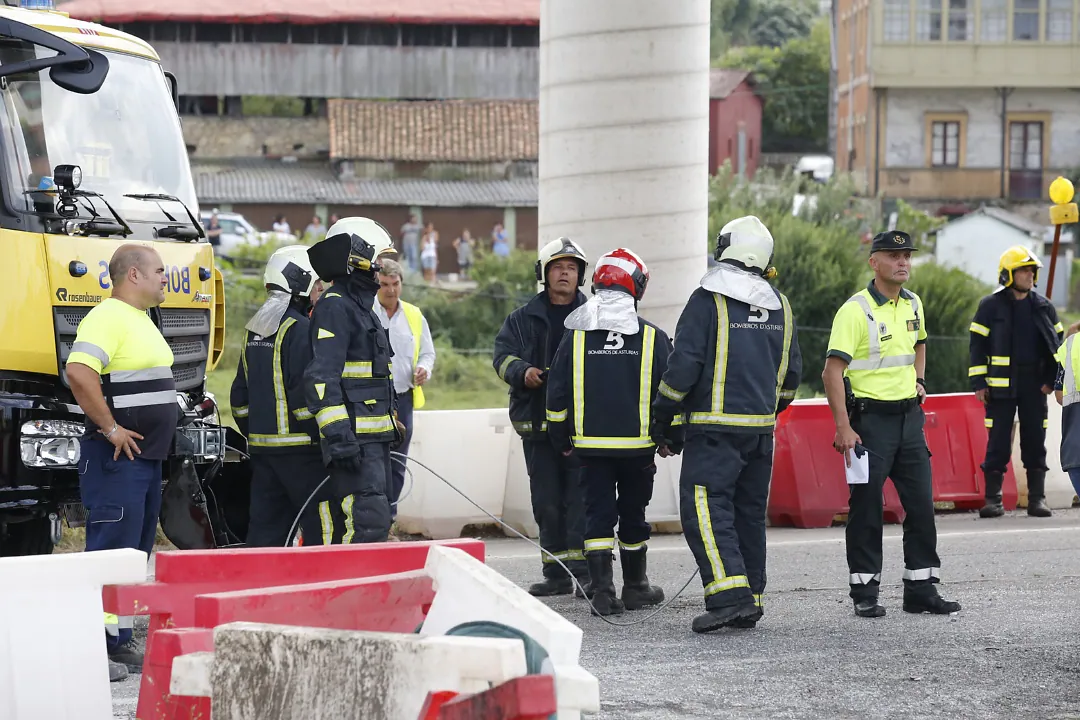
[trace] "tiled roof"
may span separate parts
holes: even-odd
[[[471,206],[494,207],[535,207],[538,203],[538,182],[534,179],[479,181],[441,181],[421,179],[374,180],[370,179],[340,180],[328,166],[258,162],[204,163],[194,162],[192,166],[196,191],[200,203],[254,203],[431,206],[456,207]]]
[[[344,0],[233,0],[229,3],[218,0],[184,0],[180,2],[166,2],[162,0],[72,0],[63,5],[62,10],[77,19],[104,22],[110,24],[143,21],[235,23],[280,23],[314,24],[336,22],[362,22],[418,24],[437,24],[441,23],[539,25],[540,0]]]
[[[750,71],[742,70],[712,68],[710,72],[710,99],[726,99],[744,80],[748,80],[752,85],[753,81]]]
[[[537,101],[384,101],[332,99],[328,101],[330,136],[330,154],[333,159],[438,162],[493,162],[513,160],[536,160],[538,156],[539,134],[539,111]]]

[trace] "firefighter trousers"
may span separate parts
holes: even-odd
[[[1012,398],[991,399],[986,407],[986,425],[988,429],[988,439],[985,460],[981,468],[986,472],[1005,472],[1011,457],[1013,420],[1018,414],[1019,422],[1021,457],[1024,467],[1028,470],[1047,470],[1045,441],[1048,409],[1047,396],[1042,393],[1042,383],[1038,373],[1020,370],[1017,374],[1016,396]]]
[[[361,446],[359,473],[350,468],[340,467],[332,463],[329,470],[330,480],[317,497],[320,522],[320,541],[304,544],[343,544],[381,542],[387,541],[392,522],[390,505],[387,495],[390,483],[390,443],[369,443]]]
[[[582,487],[585,515],[584,552],[615,550],[615,525],[618,524],[618,537],[621,548],[628,550],[641,550],[650,536],[650,526],[646,519],[646,508],[652,496],[656,468],[653,454],[626,456],[585,456],[580,458]]]
[[[252,475],[249,528],[245,544],[252,547],[284,547],[289,532],[306,501],[328,474],[319,453],[303,453],[251,454]],[[321,543],[321,529],[316,497],[311,499],[303,513],[299,525],[305,546]]]
[[[771,432],[758,434],[703,431],[690,431],[686,439],[680,481],[681,517],[685,538],[696,560],[702,576],[706,609],[711,611],[751,603],[760,605],[766,582],[766,515],[772,467],[773,436]]]
[[[853,417],[852,426],[869,452],[869,483],[849,485],[849,511],[846,529],[846,548],[849,571],[850,597],[856,601],[878,599],[882,565],[883,487],[887,477],[893,481],[905,513],[903,525],[904,580],[905,592],[934,593],[933,584],[939,582],[940,562],[936,548],[936,535],[930,457],[923,430],[925,418],[922,408],[916,405],[902,412],[865,412]]]
[[[577,575],[585,575],[587,571],[583,552],[584,512],[580,481],[580,468],[575,456],[565,457],[553,447],[545,435],[523,440],[523,448],[530,480],[530,488],[533,517],[539,528],[539,542],[542,548],[554,555]],[[542,556],[544,577],[551,579],[565,576],[564,570],[545,552]]]

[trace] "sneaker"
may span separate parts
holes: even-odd
[[[143,653],[139,651],[135,643],[134,639],[132,639],[122,645],[109,649],[108,656],[110,661],[124,665],[128,671],[141,674],[144,660]]]
[[[110,682],[118,682],[127,678],[129,674],[127,667],[120,663],[108,660],[109,678]]]

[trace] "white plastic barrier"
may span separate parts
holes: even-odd
[[[409,454],[442,475],[483,508],[497,517],[502,515],[510,444],[519,440],[509,425],[507,409],[479,409],[447,411],[421,411],[414,414],[414,428]],[[433,539],[459,538],[463,526],[475,523],[487,524],[493,521],[440,480],[416,464],[410,464],[412,487],[407,474],[404,485],[409,494],[399,503],[396,522],[405,532],[422,534]]]
[[[106,651],[102,597],[102,585],[145,582],[147,570],[147,554],[132,548],[82,553],[0,558],[0,567],[3,589],[0,593],[0,654],[4,669],[0,674],[0,716],[5,720],[103,720],[113,718]]]
[[[477,692],[526,674],[527,666],[523,642],[513,639],[443,636],[434,637],[409,634],[347,631],[250,623],[230,623],[214,629],[214,653],[196,653],[174,659],[170,691],[177,695],[211,697],[214,720],[250,720],[254,718],[378,718],[382,720],[417,720],[429,691]]]
[[[444,411],[419,411],[414,414],[414,430],[409,454],[437,471],[488,511],[528,537],[537,538],[538,529],[533,518],[529,481],[521,439],[512,428],[506,408]],[[411,480],[406,476],[405,487],[407,493],[398,508],[397,523],[406,532],[420,534],[433,539],[458,538],[464,526],[475,523],[487,524],[493,522],[444,483],[413,463]],[[679,532],[678,486],[681,456],[663,459],[656,456],[657,468],[653,497],[647,512],[648,522],[661,525],[657,530]]]
[[[475,621],[498,622],[526,633],[544,648],[549,655],[550,671],[555,677],[559,720],[579,720],[581,712],[599,712],[599,686],[596,678],[581,667],[579,663],[582,635],[581,629],[492,569],[459,549],[435,546],[429,550],[425,570],[433,578],[436,595],[420,631],[423,636],[440,635],[463,623]]]
[[[1062,509],[1071,508],[1076,494],[1067,473],[1061,469],[1060,450],[1062,431],[1062,408],[1052,395],[1048,399],[1048,425],[1046,433],[1046,462],[1048,470],[1045,482],[1046,502],[1052,509]],[[1020,446],[1018,419],[1013,426],[1012,466],[1017,483],[1019,496],[1018,505],[1026,508],[1028,495],[1026,470],[1023,465]]]

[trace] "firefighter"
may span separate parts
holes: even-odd
[[[548,437],[545,415],[545,382],[548,369],[564,333],[564,323],[569,314],[587,301],[579,289],[584,283],[588,263],[584,252],[574,241],[564,237],[543,245],[535,266],[535,276],[544,289],[525,305],[513,311],[505,320],[496,338],[493,365],[499,377],[510,386],[510,420],[521,438],[529,477],[533,517],[539,528],[539,541],[545,552],[541,554],[543,580],[530,586],[529,591],[534,596],[569,595],[574,589],[573,578],[567,576],[552,556],[564,563],[578,579],[580,586],[588,582],[588,572],[583,552],[584,515],[575,458],[564,456],[555,450]]]
[[[772,465],[773,430],[777,413],[794,401],[802,366],[794,319],[787,298],[767,282],[776,275],[772,263],[774,242],[770,232],[758,218],[749,216],[732,220],[721,230],[714,256],[718,263],[705,274],[683,311],[677,325],[673,351],[655,401],[652,435],[663,454],[680,451],[670,427],[678,414],[686,416],[685,447],[680,480],[681,517],[685,536],[702,574],[706,612],[693,620],[692,629],[699,634],[730,626],[752,629],[763,615],[763,596],[766,580],[766,513]]]
[[[252,478],[249,531],[246,540],[248,546],[283,546],[295,519],[309,497],[327,474],[319,462],[319,433],[314,417],[304,403],[303,374],[312,357],[308,315],[316,277],[303,244],[279,248],[270,258],[263,274],[268,299],[246,325],[247,334],[230,395],[232,411],[240,432],[247,437],[252,466]],[[318,515],[311,506],[299,524],[306,544],[317,544],[321,538]]]
[[[653,492],[655,442],[650,438],[651,407],[672,348],[665,332],[637,316],[637,305],[646,289],[650,274],[644,262],[630,250],[620,248],[598,259],[593,277],[593,297],[567,317],[564,325],[567,330],[549,370],[546,414],[550,443],[565,457],[575,455],[579,460],[585,516],[584,550],[590,577],[589,593],[596,614],[609,615],[657,604],[665,598],[662,589],[650,585],[646,572],[646,544],[651,534],[645,511]],[[616,596],[612,569],[616,522],[623,579],[622,599]]]
[[[393,251],[393,242],[385,228],[369,218],[351,217],[340,220],[329,229],[325,238],[308,249],[312,267],[322,280],[334,282],[333,287],[322,294],[312,313],[310,330],[314,356],[303,377],[307,407],[315,416],[322,438],[322,456],[330,475],[328,498],[317,503],[323,544],[348,544],[354,542],[379,542],[387,540],[391,522],[389,495],[391,481],[390,448],[403,437],[395,420],[395,399],[390,370],[392,352],[388,336],[373,309],[378,287],[379,256]]]
[[[1011,456],[1013,418],[1019,413],[1021,458],[1027,474],[1028,498],[1028,516],[1050,517],[1052,512],[1045,502],[1047,396],[1053,392],[1057,367],[1054,355],[1061,344],[1063,329],[1053,305],[1034,291],[1041,262],[1023,246],[1014,246],[1004,252],[999,261],[999,288],[981,300],[970,327],[970,377],[972,389],[986,408],[987,445],[983,469],[985,480],[985,504],[979,513],[984,519],[1004,515],[1001,492],[1004,475]]]
[[[920,405],[927,392],[924,379],[927,332],[925,310],[918,296],[902,287],[910,277],[911,255],[916,250],[908,233],[889,231],[874,236],[868,261],[875,274],[868,287],[853,295],[838,311],[834,319],[822,378],[836,427],[833,448],[844,455],[849,468],[857,445],[860,454],[868,452],[869,482],[849,485],[849,513],[846,536],[850,591],[856,616],[877,618],[887,613],[878,601],[882,561],[883,483],[891,477],[906,513],[903,542],[905,562],[903,608],[905,612],[943,614],[960,611],[960,604],[944,600],[938,593],[940,563],[936,549],[936,534],[929,454],[923,430],[925,417]],[[850,382],[851,394],[845,391],[845,377]]]

